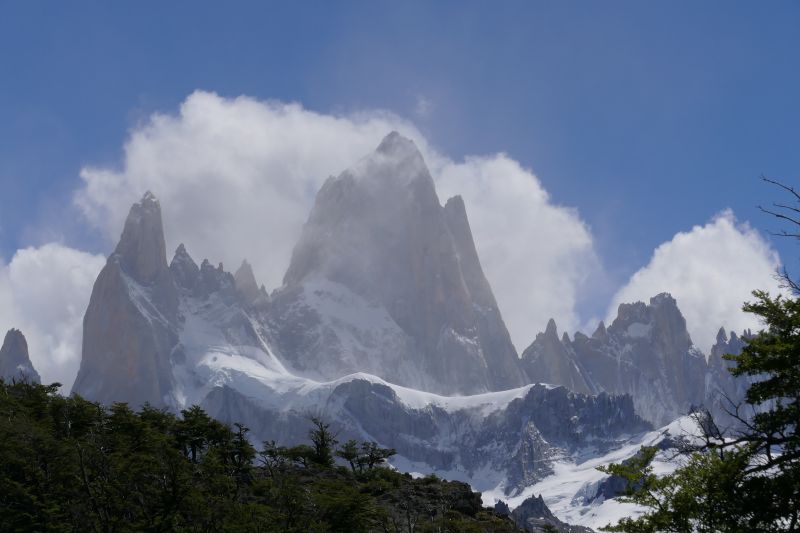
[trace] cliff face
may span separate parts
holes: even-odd
[[[135,406],[148,402],[156,406],[166,406],[172,388],[171,353],[177,342],[176,328],[178,305],[177,290],[166,262],[166,255],[160,205],[152,194],[147,193],[140,202],[133,205],[127,218],[121,238],[95,283],[84,320],[83,345],[81,365],[72,391],[89,399],[109,404],[115,401],[126,401]]]
[[[587,372],[580,364],[568,338],[559,339],[555,322],[551,318],[544,333],[539,333],[531,345],[522,353],[522,366],[531,381],[537,383],[547,383],[563,385],[576,392],[588,394],[595,392],[594,388],[587,383]]]
[[[304,374],[329,380],[357,371],[370,372],[400,384],[445,393],[469,393],[515,387],[524,382],[516,354],[476,253],[463,202],[458,196],[441,207],[430,174],[413,142],[394,133],[386,137],[375,152],[336,178],[330,178],[320,190],[285,277],[284,287],[274,299],[273,318],[280,350],[291,365]],[[370,316],[331,316],[323,304],[316,305],[314,296],[329,301],[352,300]],[[301,317],[307,327],[298,339],[295,320],[287,321],[286,316]],[[309,353],[321,345],[324,338],[325,353]],[[373,318],[378,318],[374,328],[366,323]]]
[[[31,382],[40,383],[41,379],[38,373],[33,366],[29,356],[27,341],[22,332],[16,329],[12,329],[8,331],[0,348],[0,378],[6,381],[17,380],[27,380]]]
[[[617,317],[607,329],[602,322],[590,338],[578,332],[572,341],[567,337],[558,340],[553,323],[523,354],[523,365],[533,380],[562,385],[579,392],[631,394],[638,414],[657,425],[663,425],[688,412],[694,407],[711,407],[715,402],[709,398],[709,390],[716,387],[715,383],[727,383],[731,376],[714,368],[720,368],[719,357],[712,355],[711,363],[707,363],[705,356],[692,344],[685,322],[674,299],[668,293],[652,297],[648,305],[642,302],[620,305]]]

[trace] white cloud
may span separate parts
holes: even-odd
[[[293,247],[312,204],[315,193],[329,175],[341,172],[375,149],[386,133],[394,129],[414,139],[429,163],[442,198],[459,193],[464,196],[479,253],[517,347],[524,348],[552,315],[563,329],[576,326],[575,301],[578,283],[596,266],[590,233],[575,211],[553,205],[535,176],[505,155],[469,158],[459,164],[435,152],[413,125],[393,115],[375,112],[344,116],[322,115],[296,105],[241,97],[229,100],[207,92],[195,92],[187,98],[176,115],[157,115],[130,134],[121,169],[85,168],[81,174],[86,186],[75,195],[78,204],[93,223],[108,231],[109,238],[116,241],[129,206],[149,188],[161,199],[167,240],[171,249],[183,241],[195,259],[222,260],[230,271],[245,257],[254,265],[258,279],[270,289],[280,286]]]
[[[779,289],[773,274],[779,265],[779,257],[759,233],[747,224],[738,224],[731,210],[725,210],[704,226],[694,226],[690,231],[678,233],[671,241],[661,244],[655,251],[648,265],[636,272],[627,284],[616,293],[608,312],[608,319],[614,318],[619,303],[649,300],[651,296],[661,292],[669,292],[674,296],[687,322],[690,334],[695,344],[707,353],[719,328],[724,327],[728,330],[740,331],[746,328],[759,328],[759,323],[754,317],[741,311],[742,304],[751,299],[753,289],[764,289],[776,294]]]
[[[8,264],[0,263],[0,329],[4,332],[13,327],[21,329],[28,342],[31,359],[44,382],[60,382],[65,386],[64,390],[68,391],[77,373],[81,352],[82,322],[93,284],[105,261],[102,256],[89,254],[55,243],[50,243],[38,248],[19,249]]]

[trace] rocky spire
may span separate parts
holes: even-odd
[[[34,368],[29,356],[27,343],[26,339],[20,330],[16,329],[11,329],[7,333],[0,349],[0,378],[7,381],[16,380],[28,380],[36,383],[40,383],[41,379],[38,373]]]
[[[198,283],[200,271],[198,266],[187,251],[183,243],[181,243],[176,250],[173,258],[170,264],[169,268],[175,281],[178,286],[191,291],[195,289]]]
[[[539,333],[532,344],[522,352],[522,365],[527,375],[529,381],[565,386],[572,391],[589,394],[593,392],[592,388],[584,375],[581,366],[576,359],[567,336],[566,341],[559,339],[557,327],[555,321],[551,318],[548,322],[544,333]]]
[[[241,265],[234,274],[235,285],[238,292],[244,300],[246,304],[250,304],[262,295],[262,294],[253,272],[252,267],[247,260],[243,260]]]
[[[170,356],[177,342],[178,292],[170,270],[167,266],[160,204],[154,195],[148,191],[142,199],[131,207],[119,243],[96,280],[84,319],[82,358],[80,368],[72,390],[89,399],[109,404],[116,401],[126,401],[135,406],[148,402],[156,406],[167,406],[172,384]]]
[[[324,353],[339,360],[338,375],[318,376],[331,379],[355,371],[374,372],[387,380],[447,393],[465,393],[516,387],[524,382],[518,359],[477,256],[463,201],[456,196],[442,208],[431,176],[415,143],[392,131],[380,144],[376,151],[336,178],[330,178],[318,193],[315,204],[294,252],[274,308],[278,313],[292,309],[303,287],[315,280],[325,280],[345,288],[363,301],[380,305],[409,341],[396,343],[396,352],[385,346],[380,356],[366,357],[363,349],[338,354],[328,344]],[[402,359],[419,371],[428,383],[420,383],[387,370]],[[321,366],[310,356],[307,363],[294,362],[300,371],[314,372]],[[295,336],[278,334],[287,344],[286,352],[301,341]],[[411,355],[405,349],[409,342],[413,346]]]
[[[130,210],[119,242],[113,254],[117,258],[125,272],[138,282],[147,285],[162,279],[168,270],[166,259],[166,251],[160,204],[154,195],[148,190],[139,202],[133,204]]]
[[[607,333],[604,321],[601,320],[592,335],[592,338],[599,339],[603,339],[607,337]]]

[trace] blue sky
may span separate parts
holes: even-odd
[[[763,232],[778,227],[755,207],[782,197],[757,179],[762,174],[796,184],[800,175],[800,3],[794,2],[326,2],[0,2],[0,257],[8,261],[18,248],[41,245],[53,239],[96,253],[109,253],[108,237],[89,227],[70,206],[84,165],[121,168],[126,138],[154,112],[174,113],[194,90],[299,103],[324,115],[383,109],[412,121],[436,150],[456,160],[470,154],[503,152],[533,171],[556,204],[574,207],[589,226],[609,284],[583,314],[584,320],[601,314],[611,294],[649,261],[655,248],[728,208]],[[799,267],[797,243],[772,240],[786,265]]]
[[[448,156],[505,151],[534,171],[557,202],[577,207],[595,231],[602,255],[615,258],[611,266],[626,275],[642,265],[657,244],[726,207],[760,228],[773,227],[754,207],[776,196],[756,179],[762,174],[792,182],[800,173],[800,97],[800,4],[733,2],[500,2],[378,2],[258,3],[149,2],[124,4],[101,2],[2,2],[0,8],[0,178],[2,182],[0,251],[5,257],[34,237],[24,231],[33,218],[44,216],[75,187],[81,164],[114,163],[130,127],[154,110],[171,111],[194,89],[297,101],[319,112],[381,107],[412,118],[434,144]],[[413,115],[418,98],[430,100],[432,109],[425,120]],[[779,245],[786,259],[797,253],[794,246]]]

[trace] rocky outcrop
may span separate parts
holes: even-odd
[[[40,383],[41,379],[38,373],[33,366],[29,356],[28,347],[26,339],[20,330],[16,329],[11,329],[6,334],[0,352],[0,378],[8,382],[13,380]]]
[[[511,517],[517,526],[530,533],[546,533],[550,532],[567,533],[593,533],[592,529],[582,526],[576,526],[567,524],[558,519],[548,508],[541,495],[529,497],[511,513]]]
[[[268,298],[264,288],[259,286],[257,282],[250,263],[245,259],[234,275],[235,286],[243,301],[248,305],[254,304],[261,299],[265,304]]]
[[[156,197],[149,192],[130,209],[119,243],[96,280],[84,319],[82,358],[80,368],[72,391],[89,399],[109,404],[116,401],[126,401],[135,406],[148,402],[156,406],[168,406],[172,385],[171,353],[177,342],[178,292],[170,270],[166,262],[165,243],[160,206]]]
[[[373,373],[395,383],[443,393],[470,393],[504,389],[523,385],[524,379],[515,351],[479,261],[461,198],[452,198],[442,208],[429,171],[413,142],[394,132],[385,138],[375,152],[336,178],[330,178],[322,187],[295,250],[282,287],[272,301],[272,323],[280,354],[298,373],[321,379],[332,379],[357,371]],[[330,308],[345,300],[365,314],[329,313]]]

